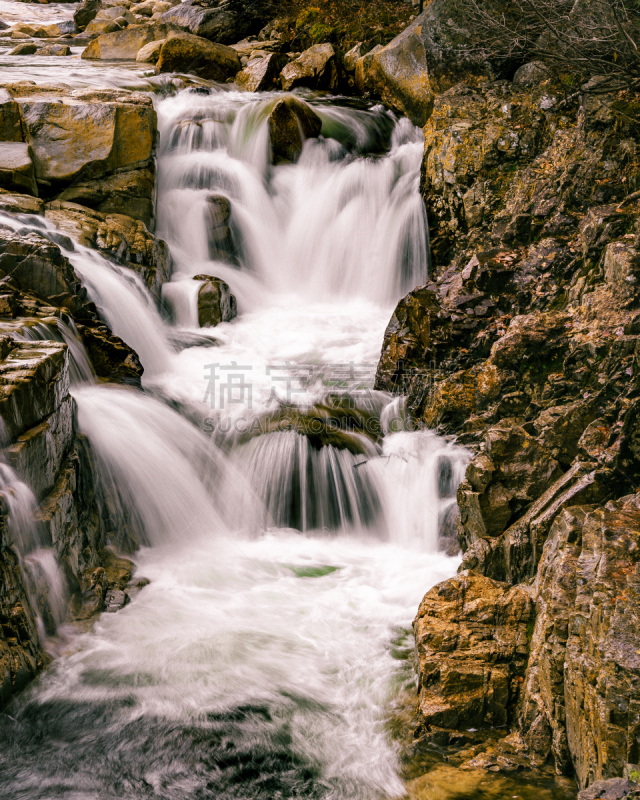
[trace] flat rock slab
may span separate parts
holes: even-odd
[[[152,161],[156,137],[156,115],[150,99],[140,93],[108,89],[91,89],[71,90],[62,86],[40,85],[25,82],[5,86],[10,95],[18,104],[28,143],[31,147],[37,180],[62,185],[80,180],[95,179],[116,171],[144,167]],[[4,184],[4,188],[19,188]]]

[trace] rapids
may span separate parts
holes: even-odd
[[[322,136],[307,143],[297,165],[271,166],[266,118],[278,95],[244,95],[220,86],[157,93],[160,134],[157,234],[169,242],[176,268],[159,308],[136,277],[82,245],[65,251],[112,330],[137,351],[145,368],[144,391],[98,385],[71,326],[29,328],[27,338],[61,338],[70,345],[79,427],[91,443],[103,487],[115,510],[134,522],[138,538],[137,573],[151,582],[118,614],[103,614],[84,635],[59,625],[54,665],[0,717],[0,796],[33,800],[268,798],[364,799],[402,797],[398,747],[387,730],[394,699],[407,681],[412,619],[425,590],[455,572],[459,559],[441,553],[439,536],[466,464],[467,451],[428,432],[406,430],[401,401],[371,388],[385,328],[398,298],[427,279],[428,229],[418,186],[423,134],[381,106],[301,95],[323,119]],[[295,428],[258,435],[261,422],[276,412],[306,417],[334,403],[367,421],[366,429],[350,432],[350,443],[318,441]],[[38,64],[30,78],[154,87],[134,65],[92,67],[77,60],[64,68]],[[220,276],[238,299],[238,317],[209,330],[196,327],[198,274]],[[212,197],[230,203],[228,249],[210,239]],[[5,215],[2,224],[36,229],[55,240],[57,231],[41,218]],[[49,561],[40,557],[40,574],[51,574]],[[12,77],[21,69],[10,59],[5,65]],[[62,591],[52,578],[55,609]]]

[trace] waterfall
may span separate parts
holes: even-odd
[[[157,231],[170,245],[176,271],[162,292],[169,322],[137,276],[81,244],[70,250],[48,221],[2,216],[15,230],[31,227],[59,242],[112,331],[137,351],[145,369],[143,391],[97,383],[72,325],[64,321],[31,323],[19,336],[62,338],[70,347],[79,430],[88,438],[110,519],[131,529],[141,547],[135,556],[137,572],[151,581],[121,612],[103,615],[31,693],[14,704],[11,725],[0,724],[0,794],[42,800],[59,792],[73,797],[259,800],[263,797],[366,800],[403,796],[398,750],[388,733],[389,705],[409,671],[391,641],[409,654],[410,622],[426,589],[454,572],[459,560],[440,551],[440,533],[450,522],[468,453],[431,432],[409,430],[401,399],[371,389],[385,328],[398,298],[427,279],[428,229],[418,189],[423,134],[382,107],[301,95],[323,120],[320,138],[307,141],[297,164],[271,164],[268,116],[281,94],[254,95],[203,87],[156,99],[160,130]],[[199,274],[222,278],[238,300],[238,318],[201,331],[197,326]],[[30,542],[31,574],[49,577],[53,623],[59,619],[59,586],[36,537]]]

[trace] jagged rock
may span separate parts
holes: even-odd
[[[607,245],[604,256],[604,267],[605,279],[615,295],[623,301],[633,299],[637,294],[640,287],[638,279],[640,275],[640,254],[633,244],[633,236],[630,241],[619,241]]]
[[[248,63],[236,76],[236,83],[239,89],[252,92],[265,91],[275,88],[281,70],[287,58],[275,53],[268,53],[263,57],[250,59]]]
[[[115,171],[146,167],[152,160],[156,138],[156,115],[149,98],[138,93],[111,89],[87,89],[71,90],[53,86],[38,86],[23,84],[8,84],[9,93],[17,100],[32,152],[37,180],[62,186],[75,181],[99,178]]]
[[[228,284],[218,278],[208,275],[197,275],[193,279],[204,282],[198,293],[198,323],[200,327],[213,327],[222,322],[231,321],[237,314],[236,298],[231,292]]]
[[[5,435],[9,440],[15,439],[23,433],[53,414],[68,396],[69,382],[66,361],[66,346],[57,342],[21,342],[10,352],[10,357],[0,363],[0,375],[2,379],[0,398],[0,411],[4,423]]]
[[[143,368],[136,353],[125,342],[115,335],[104,325],[98,325],[90,326],[78,324],[77,328],[97,377],[113,383],[122,383],[134,386],[140,387]]]
[[[0,188],[22,193],[26,192],[37,196],[38,192],[35,177],[34,165],[30,153],[29,145],[21,142],[0,142]]]
[[[609,780],[596,781],[587,789],[582,790],[578,795],[578,800],[624,800],[627,798],[636,798],[640,797],[640,785],[624,778],[614,778]]]
[[[161,49],[157,63],[157,72],[186,72],[194,74],[206,79],[217,81],[222,83],[236,75],[241,69],[240,60],[235,50],[219,43],[214,43],[200,37],[187,33],[171,31],[167,37]]]
[[[142,47],[138,52],[136,56],[136,62],[156,63],[159,57],[160,51],[166,39],[161,39],[156,41],[150,42]]]
[[[268,123],[273,162],[275,164],[294,162],[299,158],[304,142],[307,138],[314,138],[319,135],[322,125],[322,121],[309,105],[294,97],[286,97],[276,103],[268,118]]]
[[[97,15],[102,6],[101,0],[83,0],[76,9],[73,16],[74,22],[80,32],[86,28],[86,27]]]
[[[526,588],[520,586],[512,587],[472,573],[463,573],[431,589],[424,597],[414,623],[419,675],[418,729],[421,735],[428,735],[432,727],[443,729],[477,728],[507,725],[512,717],[526,665],[528,649],[527,630],[532,617],[532,603]]]
[[[335,50],[330,43],[314,45],[284,67],[280,76],[281,86],[284,91],[289,91],[296,87],[307,87],[317,89],[333,90],[338,87],[339,75]]]
[[[78,310],[81,305],[80,295],[84,293],[79,280],[72,266],[62,254],[58,246],[42,236],[32,232],[18,235],[10,231],[0,230],[0,276],[10,277],[19,289],[48,301],[51,305],[65,308],[72,312]]]
[[[171,257],[166,243],[152,235],[142,222],[120,214],[104,214],[73,203],[55,201],[46,205],[45,216],[53,222],[59,230],[84,245],[98,249],[114,257],[122,264],[138,273],[150,291],[159,297],[162,284],[169,279],[171,272]]]
[[[375,388],[381,390],[406,392],[409,386],[410,379],[414,376],[418,365],[428,367],[429,359],[423,357],[431,342],[431,329],[436,325],[441,308],[435,292],[425,287],[411,292],[400,300],[385,331],[380,359],[376,375]]]
[[[126,215],[140,220],[150,229],[154,218],[155,167],[153,163],[142,169],[128,170],[95,180],[75,183],[59,194],[57,200],[65,202],[74,202],[105,214],[113,213]]]
[[[125,29],[104,33],[90,43],[82,53],[82,58],[87,59],[110,60],[135,60],[137,54],[142,47],[150,42],[166,38],[170,30],[170,26],[162,23],[156,23],[151,25],[133,25]]]

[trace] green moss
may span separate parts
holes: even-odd
[[[328,41],[334,37],[335,29],[328,25],[319,22],[312,25],[309,29],[308,33],[314,43],[320,43]]]
[[[320,8],[316,7],[307,7],[300,12],[295,23],[296,31],[314,22],[320,14]]]

